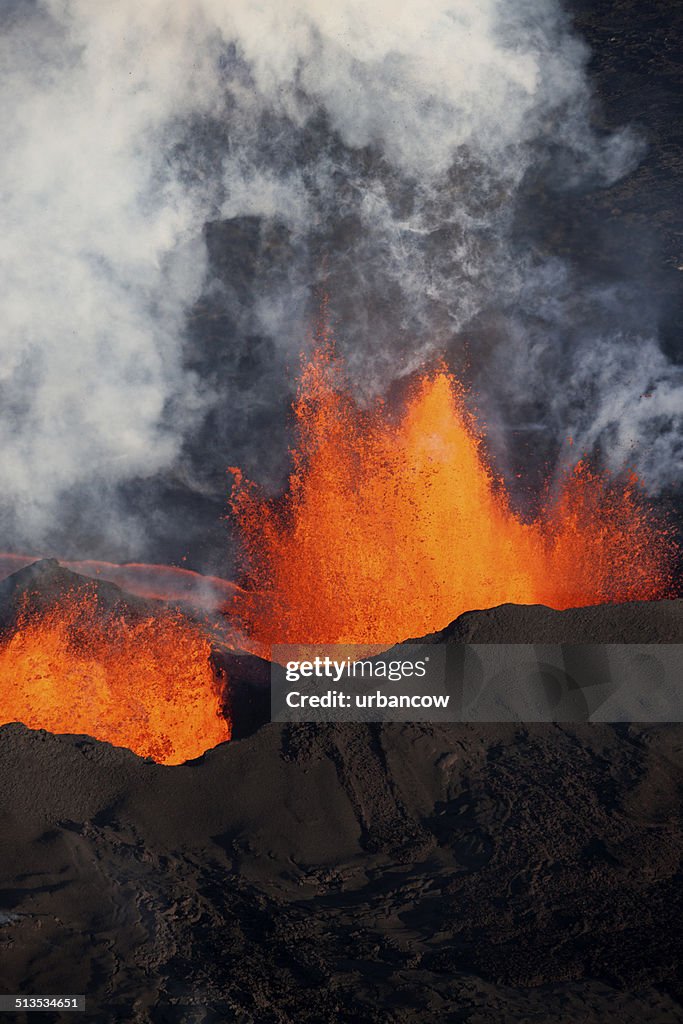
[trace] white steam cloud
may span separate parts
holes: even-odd
[[[553,348],[553,327],[567,309],[547,267],[511,253],[510,234],[517,190],[530,168],[557,152],[567,186],[588,178],[608,185],[635,165],[640,145],[627,131],[599,140],[590,128],[585,49],[553,0],[379,0],[294,0],[290,2],[118,0],[44,0],[11,6],[1,39],[2,122],[0,288],[0,487],[8,542],[41,544],[53,532],[65,494],[87,494],[108,530],[115,531],[117,487],[129,480],[175,472],[199,491],[214,487],[211,474],[252,447],[274,479],[285,455],[274,447],[268,410],[275,379],[304,341],[316,283],[326,274],[351,371],[366,390],[414,368],[429,350],[449,345],[483,309],[523,301],[548,308],[551,387],[569,366]],[[647,442],[643,465],[652,486],[665,486],[680,467],[680,383],[654,341],[647,340],[648,363],[625,381],[619,337],[593,339],[579,368],[571,361],[568,398],[546,402],[543,414],[556,432],[578,427],[589,446],[612,439],[611,461]],[[249,218],[258,224],[258,254],[234,252],[226,269],[217,270],[204,224]],[[505,388],[511,406],[543,378],[538,343],[516,340]],[[227,325],[217,353],[188,331],[188,316],[201,301],[220,311]],[[588,374],[596,397],[592,405],[572,403]],[[669,428],[652,432],[664,417]]]

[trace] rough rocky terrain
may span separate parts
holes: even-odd
[[[87,992],[89,1019],[108,1021],[370,1022],[517,1021],[660,1023],[683,1021],[683,995],[679,975],[681,955],[681,727],[636,727],[266,726],[248,739],[223,745],[184,767],[166,769],[87,738],[54,736],[10,724],[0,730],[1,975],[3,992]]]
[[[350,1021],[497,1024],[502,1021],[666,1023],[683,1020],[680,979],[682,726],[308,724],[258,726],[266,704],[253,705],[265,684],[263,662],[233,656],[228,668],[237,738],[180,767],[163,767],[88,737],[56,736],[12,723],[0,728],[0,992],[88,994],[88,1020],[278,1024]],[[557,611],[509,606],[467,614],[429,641],[451,643],[505,641],[682,642],[683,601]],[[54,563],[43,563],[2,584],[3,623],[9,622],[17,595],[29,585],[50,595],[79,581]],[[101,593],[114,607],[127,599],[109,584]]]

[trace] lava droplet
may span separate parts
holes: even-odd
[[[231,724],[222,716],[220,688],[210,662],[211,645],[199,627],[180,614],[169,610],[133,619],[109,613],[100,608],[94,591],[69,595],[47,609],[32,609],[29,602],[22,607],[16,629],[0,642],[0,723],[18,721],[33,729],[45,729],[55,733],[87,734],[166,764],[179,764],[230,738]]]
[[[670,530],[649,507],[635,478],[611,481],[581,461],[533,521],[526,521],[512,510],[508,494],[486,459],[479,430],[465,407],[463,388],[443,366],[420,377],[399,417],[392,417],[381,402],[368,412],[357,408],[331,345],[324,343],[304,368],[295,405],[296,442],[287,494],[270,501],[236,469],[231,504],[240,532],[244,554],[244,583],[253,597],[236,609],[255,648],[266,657],[274,643],[353,643],[386,645],[441,629],[461,613],[506,603],[544,604],[557,609],[608,602],[658,598],[670,594],[674,544]]]

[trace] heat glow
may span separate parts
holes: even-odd
[[[669,594],[674,542],[647,504],[635,477],[612,482],[581,460],[555,496],[532,522],[513,512],[504,486],[493,473],[458,381],[442,367],[420,377],[399,416],[392,417],[383,402],[364,412],[354,403],[330,344],[323,344],[303,371],[295,407],[296,439],[288,491],[282,499],[268,500],[236,470],[231,504],[241,535],[245,558],[244,584],[253,594],[247,611],[241,603],[245,629],[265,656],[273,643],[338,643],[387,644],[439,630],[465,611],[507,603],[544,604],[557,609],[602,603],[658,598]]]
[[[166,764],[179,764],[230,738],[230,725],[222,715],[219,686],[210,662],[211,644],[201,630],[178,613],[164,610],[152,616],[129,619],[99,609],[96,594],[88,592],[70,595],[48,609],[37,611],[27,604],[22,608],[16,629],[0,643],[0,705],[3,723],[19,721],[31,728],[60,733],[87,734]]]

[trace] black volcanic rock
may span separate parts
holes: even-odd
[[[683,1020],[680,981],[681,727],[494,727],[407,725],[267,726],[248,739],[220,746],[189,765],[167,769],[90,739],[54,736],[13,725],[0,729],[1,986],[4,992],[87,992],[90,1019],[110,1022],[278,1022],[282,1024],[508,1022],[663,1024]]]
[[[0,630],[6,630],[14,626],[24,604],[39,612],[48,608],[68,596],[92,593],[96,594],[98,606],[104,614],[116,613],[135,616],[150,613],[153,604],[126,593],[114,583],[82,576],[61,566],[57,559],[42,559],[23,568],[0,581]]]
[[[506,604],[491,609],[466,612],[440,631],[410,642],[462,644],[506,643],[515,644],[535,643],[584,644],[613,643],[683,643],[683,599],[660,601],[607,604],[557,611],[542,605],[527,606]]]
[[[211,656],[216,671],[225,679],[225,691],[224,712],[232,724],[232,738],[236,740],[252,735],[259,728],[270,721],[271,705],[270,695],[271,663],[244,651],[234,651],[218,645]]]
[[[282,1024],[504,1022],[664,1024],[683,1020],[683,990],[680,985],[683,726],[667,725],[266,724],[269,665],[218,645],[212,658],[230,682],[236,739],[180,767],[164,767],[85,736],[56,736],[16,724],[0,727],[0,987],[6,993],[86,992],[91,1020],[137,1024],[235,1022]],[[557,611],[511,606],[469,613],[423,642],[680,642],[682,601]],[[53,598],[74,588],[80,577],[44,561],[4,581],[0,611],[8,620],[24,592]],[[100,598],[115,607],[129,598],[110,584],[96,584]]]

